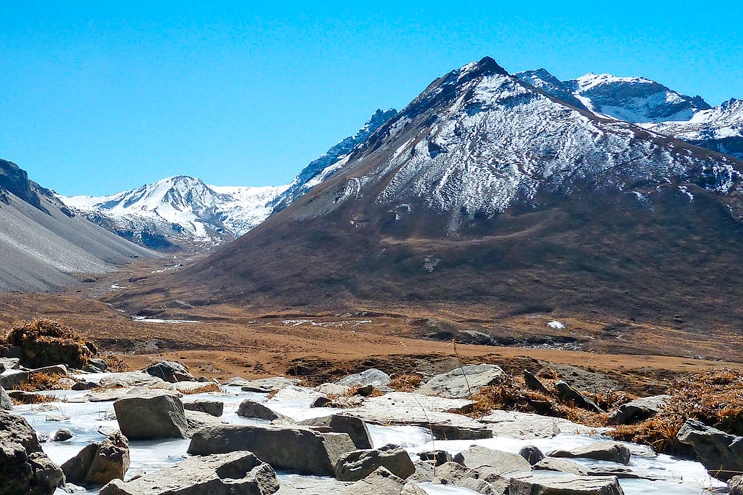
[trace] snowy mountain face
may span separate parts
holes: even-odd
[[[347,155],[358,145],[362,143],[374,132],[398,113],[394,108],[384,111],[378,108],[361,129],[353,136],[346,137],[321,156],[311,162],[303,169],[286,189],[272,201],[273,211],[281,211],[316,185],[322,182],[339,170],[342,166]]]
[[[672,136],[699,146],[743,159],[743,100],[732,99],[719,106],[698,112],[687,122],[665,122],[644,126],[655,131]]]
[[[726,193],[739,186],[740,174],[726,157],[698,157],[690,150],[625,122],[597,119],[549,97],[509,75],[491,59],[468,65],[437,80],[396,117],[386,124],[360,148],[361,157],[344,167],[345,184],[327,193],[333,199],[325,205],[329,211],[345,202],[373,196],[375,204],[397,209],[408,203],[423,203],[427,209],[451,215],[450,232],[456,232],[463,219],[475,215],[494,216],[515,203],[538,204],[541,191],[568,193],[588,183],[597,188],[630,191],[640,186],[646,188],[676,182],[697,181],[709,190]]]
[[[639,77],[619,77],[608,74],[587,74],[574,80],[560,81],[544,69],[533,71],[527,71],[514,74],[520,79],[535,87],[543,90],[579,108],[584,108],[600,116],[636,123],[653,123],[669,121],[687,121],[697,112],[711,108],[700,96],[692,97],[680,94],[655,81]],[[575,105],[577,99],[583,106]]]
[[[240,236],[264,220],[272,212],[269,203],[286,187],[223,187],[206,185],[201,180],[177,175],[137,189],[103,197],[79,196],[61,197],[62,201],[70,207],[84,213],[89,219],[110,229],[122,236],[149,247],[164,249],[172,248],[179,243],[209,247]]]

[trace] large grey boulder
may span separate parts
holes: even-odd
[[[434,376],[419,388],[417,392],[428,395],[436,395],[451,398],[458,398],[462,399],[467,398],[477,393],[484,387],[497,383],[506,377],[505,372],[499,367],[495,365],[480,364],[478,365],[465,365],[444,374]]]
[[[345,433],[349,435],[357,449],[370,449],[373,447],[371,437],[365,422],[356,417],[336,414],[335,415],[305,420],[298,423],[301,425],[309,426],[315,429],[327,428],[327,431],[339,433]]]
[[[608,424],[633,424],[650,418],[661,412],[666,406],[670,397],[669,395],[659,395],[650,397],[636,399],[627,403],[621,405],[611,413],[608,419]]]
[[[701,422],[689,419],[684,424],[676,436],[681,443],[692,446],[699,460],[705,467],[710,475],[724,481],[728,480],[737,474],[743,472],[743,437],[732,435],[708,426]]]
[[[547,456],[561,458],[585,458],[620,463],[626,465],[630,462],[631,452],[626,446],[619,443],[609,442],[596,442],[587,445],[568,450],[556,450],[549,453]]]
[[[24,370],[10,369],[3,371],[0,375],[0,387],[3,387],[5,389],[11,389],[13,388],[29,382],[30,376],[29,372]]]
[[[516,472],[526,472],[531,471],[531,464],[523,457],[519,455],[487,448],[482,446],[475,445],[465,450],[454,456],[453,460],[471,469],[475,469],[484,467],[488,467],[490,472],[495,472],[500,475]]]
[[[64,475],[61,469],[52,462],[43,451],[38,441],[36,433],[24,418],[4,411],[0,411],[0,495],[51,495],[64,480]]]
[[[174,387],[160,378],[148,374],[140,371],[134,372],[120,372],[107,374],[100,379],[99,383],[100,387],[109,388],[136,387],[142,387],[155,388],[159,387],[172,389]]]
[[[372,368],[359,373],[350,375],[338,381],[337,384],[350,387],[355,386],[362,386],[371,385],[374,387],[384,390],[389,390],[388,386],[391,381],[391,377],[382,371],[374,368]]]
[[[130,465],[130,458],[128,441],[119,431],[108,436],[102,443],[95,442],[86,446],[75,456],[63,464],[62,468],[68,482],[80,485],[91,484],[105,484],[115,479],[123,479]]]
[[[386,445],[378,449],[370,449],[358,450],[342,455],[335,465],[335,477],[341,481],[357,481],[366,477],[380,467],[384,467],[390,472],[403,480],[412,475],[416,469],[407,452],[398,446],[392,445]]]
[[[20,359],[16,358],[0,357],[0,374],[6,370],[10,370],[19,368],[20,364]]]
[[[472,469],[455,462],[448,462],[436,468],[434,480],[432,480],[434,484],[458,486],[484,495],[503,495],[507,487],[507,479],[503,478],[495,473],[490,473],[488,467],[477,469]]]
[[[576,433],[589,435],[602,432],[609,429],[590,427],[578,424],[562,418],[548,417],[530,413],[523,413],[515,411],[494,410],[488,415],[479,419],[488,425],[494,436],[500,436],[524,439],[551,438],[561,433]]]
[[[263,419],[271,421],[276,420],[290,420],[290,418],[272,410],[264,404],[253,401],[249,399],[245,399],[240,404],[237,411],[237,415],[242,417],[249,418]]]
[[[545,458],[545,457],[541,450],[537,447],[533,445],[524,445],[519,451],[519,455],[529,462],[529,464],[533,466]]]
[[[279,490],[279,484],[275,472],[271,466],[263,462],[250,452],[239,451],[230,453],[190,458],[175,465],[127,482],[115,480],[104,486],[100,492],[101,495],[264,495],[270,495]]]
[[[12,401],[2,386],[0,386],[0,409],[3,410],[8,411],[13,409],[13,405]]]
[[[413,483],[407,483],[402,479],[396,476],[382,466],[365,478],[341,490],[339,495],[425,495],[426,492]]]
[[[131,440],[167,438],[187,438],[188,426],[183,406],[179,398],[161,391],[140,391],[135,394],[116,400],[113,404],[120,430],[125,436]]]
[[[534,470],[553,471],[567,473],[580,476],[615,476],[621,479],[632,478],[634,479],[641,478],[649,480],[657,479],[647,472],[640,474],[636,473],[630,468],[623,466],[610,466],[602,465],[589,467],[567,459],[546,457],[533,466]]]
[[[220,401],[197,400],[192,402],[183,402],[184,410],[188,410],[206,413],[216,417],[221,417],[224,410],[224,403]]]
[[[560,380],[555,385],[555,389],[557,396],[564,400],[572,402],[576,406],[591,411],[599,413],[605,413],[605,411],[590,399],[564,381]]]
[[[508,495],[625,495],[616,477],[604,477],[598,476],[584,477],[561,474],[553,476],[546,475],[522,474],[512,476],[509,482],[508,489]]]
[[[148,374],[159,378],[166,382],[173,383],[184,381],[194,381],[195,379],[183,364],[176,362],[164,360],[153,364],[147,367],[144,371]]]
[[[543,393],[548,393],[547,389],[536,376],[527,370],[523,371],[524,380],[526,385],[530,390],[537,391]]]
[[[222,425],[203,428],[195,433],[188,448],[188,453],[196,455],[205,455],[243,450],[251,451],[276,469],[290,471],[300,474],[326,476],[335,476],[335,464],[343,454],[356,450],[355,446],[348,435],[344,433],[323,433],[300,427],[263,426],[255,425]]]

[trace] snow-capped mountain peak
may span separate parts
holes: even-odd
[[[61,197],[62,201],[69,206],[85,213],[91,220],[108,227],[120,234],[147,245],[151,238],[156,247],[170,247],[169,239],[175,239],[181,243],[193,242],[210,245],[214,245],[229,239],[239,237],[265,219],[272,209],[267,205],[287,186],[247,187],[224,187],[207,185],[201,179],[185,176],[173,176],[132,190],[101,197],[81,196]]]

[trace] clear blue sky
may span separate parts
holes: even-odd
[[[565,80],[590,72],[647,76],[688,95],[700,94],[713,105],[732,97],[743,98],[743,2],[627,1],[473,2],[282,2],[176,1],[55,1],[45,2],[0,0],[0,157],[17,162],[36,181],[63,194],[108,194],[179,174],[195,176],[215,185],[275,185],[289,182],[302,167],[340,139],[355,132],[376,108],[403,107],[435,78],[470,61],[490,55],[510,72],[543,67]]]

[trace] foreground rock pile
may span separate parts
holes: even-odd
[[[621,479],[655,479],[634,465],[632,448],[603,438],[571,448],[544,450],[528,444],[518,454],[478,445],[450,452],[440,449],[411,454],[403,445],[376,445],[369,430],[374,425],[415,425],[429,431],[434,441],[477,441],[494,437],[536,441],[566,434],[596,434],[602,431],[562,419],[512,411],[490,410],[474,419],[470,416],[476,403],[469,399],[510,378],[495,365],[462,366],[446,374],[430,377],[414,392],[395,392],[388,377],[381,370],[372,370],[311,389],[297,386],[295,379],[275,378],[259,380],[231,379],[221,387],[252,394],[231,411],[239,423],[225,424],[225,403],[215,399],[188,400],[188,394],[217,384],[197,381],[182,364],[158,361],[144,371],[90,375],[60,367],[59,380],[82,391],[74,400],[112,405],[118,431],[106,431],[102,440],[90,443],[57,467],[44,453],[35,432],[24,419],[9,412],[0,412],[0,494],[53,494],[59,485],[73,491],[78,485],[105,495],[172,494],[242,494],[317,495],[337,491],[342,494],[425,494],[426,488],[440,485],[487,494],[622,495]],[[713,476],[736,483],[734,475],[741,471],[743,439],[690,420],[679,433],[678,440],[691,446]],[[182,440],[188,442],[186,459],[162,469],[130,476],[131,442],[165,442]],[[612,422],[640,421],[660,412],[668,398],[660,397],[625,404],[611,412]],[[312,417],[298,421],[276,409],[279,405],[298,402],[314,405]],[[564,381],[554,387],[584,409],[602,408]],[[305,485],[283,484],[276,472],[323,478],[308,478]],[[60,427],[47,441],[68,443],[75,433]],[[11,370],[20,370],[20,359],[0,361]],[[532,374],[531,387],[548,389]],[[63,420],[47,415],[47,421]]]

